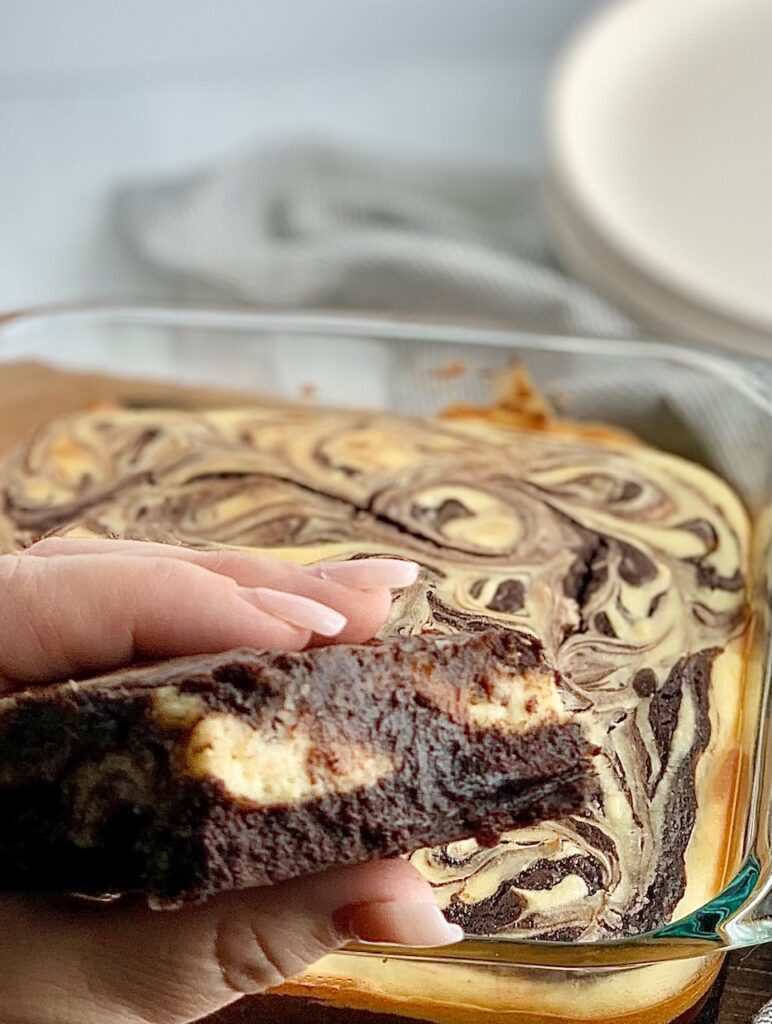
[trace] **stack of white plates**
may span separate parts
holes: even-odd
[[[712,342],[747,352],[772,356],[772,0],[619,0],[602,10],[567,51],[557,69],[549,103],[550,211],[557,251],[570,270],[628,311],[652,332]]]

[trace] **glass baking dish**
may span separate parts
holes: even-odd
[[[297,400],[429,415],[456,401],[489,402],[492,372],[516,359],[527,367],[539,387],[573,418],[601,420],[630,429],[650,443],[710,466],[733,484],[751,513],[755,535],[751,573],[753,628],[739,747],[743,752],[732,835],[726,838],[732,861],[723,890],[709,903],[656,932],[616,941],[559,943],[475,937],[441,952],[356,946],[329,957],[278,992],[240,1005],[237,1017],[221,1016],[241,1023],[282,1020],[324,1022],[426,1020],[437,1024],[594,1022],[648,1024],[692,1020],[728,950],[772,940],[772,858],[770,854],[771,767],[769,718],[770,654],[768,616],[770,601],[770,535],[772,531],[772,393],[752,372],[707,352],[660,343],[546,337],[498,329],[325,314],[290,314],[175,308],[81,308],[14,314],[0,324],[0,364],[32,360],[71,371],[105,373],[120,379],[109,386],[112,394],[136,403],[157,401],[158,382],[202,388],[271,394]],[[51,385],[34,414],[41,421],[60,411]],[[84,377],[83,400],[98,398],[105,381]]]

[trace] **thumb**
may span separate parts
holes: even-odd
[[[434,902],[430,885],[404,860],[388,860],[332,871],[266,890],[256,903],[241,906],[237,912],[220,916],[218,931],[218,959],[224,981],[240,995],[260,992],[293,977],[328,952],[353,939],[368,942],[432,947],[458,941],[464,936],[460,927],[448,923]]]
[[[222,895],[203,905],[167,912],[150,911],[147,907],[120,903],[111,906],[15,897],[0,905],[0,958],[0,985],[20,1021],[56,1020],[58,1024],[184,1024],[201,1019],[244,995],[259,993],[290,978],[351,939],[416,946],[436,946],[458,941],[463,935],[457,926],[448,924],[432,900],[431,887],[406,860],[391,860],[339,869],[272,887]],[[34,1000],[27,1016],[24,999]]]

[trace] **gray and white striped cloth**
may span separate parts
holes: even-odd
[[[256,305],[386,311],[418,315],[440,314],[505,321],[522,329],[562,334],[628,336],[636,330],[626,316],[559,271],[550,258],[540,187],[534,176],[491,170],[466,170],[399,162],[310,143],[256,151],[187,177],[123,188],[116,197],[117,220],[124,237],[155,273],[166,273],[169,287],[183,297],[228,298]]]

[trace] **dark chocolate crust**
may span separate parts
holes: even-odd
[[[344,1008],[323,1003],[316,1000],[274,995],[263,995],[243,999],[206,1018],[200,1024],[276,1024],[281,1021],[293,1024],[416,1024],[416,1018],[358,1009]]]
[[[416,1017],[377,1013],[368,1010],[352,1010],[348,1008],[334,1007],[314,999],[303,999],[286,995],[254,995],[240,1000],[204,1020],[201,1024],[274,1024],[278,1021],[290,1021],[294,1024],[416,1024]]]
[[[4,888],[98,893],[142,891],[161,904],[200,899],[221,890],[267,884],[341,864],[350,864],[555,816],[577,808],[587,792],[590,750],[576,721],[553,709],[558,683],[536,639],[514,631],[492,630],[464,637],[401,637],[357,647],[335,646],[284,655],[244,651],[174,661],[90,680],[25,691],[0,702],[0,879]],[[229,790],[220,777],[196,774],[186,759],[195,727],[220,715],[255,735],[308,736],[314,764],[328,767],[352,750],[385,756],[392,769],[371,783],[284,803],[261,804]],[[503,679],[506,687],[527,688],[526,718],[515,726],[479,725],[472,711],[492,699]],[[195,709],[185,720],[159,715],[158,695],[170,695]]]
[[[244,998],[218,1012],[207,1017],[201,1024],[415,1024],[419,1018],[368,1010],[335,1006],[317,1000],[269,994]],[[675,1018],[670,1024],[714,1024],[718,998],[721,988],[720,982],[689,1010]]]

